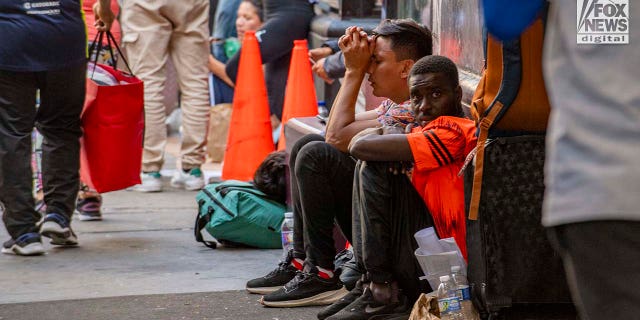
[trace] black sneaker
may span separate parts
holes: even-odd
[[[77,216],[80,221],[98,221],[102,220],[101,211],[102,200],[100,196],[96,197],[90,197],[82,199],[78,198],[76,205],[76,210]]]
[[[4,243],[1,252],[7,254],[12,254],[25,256],[40,255],[45,253],[42,243],[41,238],[39,234],[34,232],[30,232],[22,235],[15,239],[11,239],[5,242]]]
[[[331,304],[339,299],[348,293],[338,278],[334,276],[330,279],[325,279],[318,276],[318,271],[316,267],[312,267],[310,272],[298,272],[295,277],[280,289],[270,294],[264,296],[261,300],[261,304],[272,307],[291,307],[321,305],[326,305]]]
[[[404,295],[399,294],[399,302],[388,304],[381,304],[375,301],[374,300],[370,289],[366,288],[360,297],[337,313],[327,318],[327,320],[366,320],[375,316],[390,315],[397,315],[406,313],[410,308]]]
[[[297,270],[291,263],[293,259],[292,250],[290,250],[284,260],[279,263],[278,267],[266,275],[265,276],[248,281],[246,285],[246,290],[251,293],[260,294],[269,294],[281,288],[295,277]]]
[[[78,243],[77,238],[70,226],[70,222],[62,215],[55,213],[49,213],[44,218],[40,227],[40,234],[51,239],[50,243],[54,245],[69,246],[77,245]]]
[[[341,298],[319,312],[317,316],[319,320],[323,320],[330,316],[335,314],[353,302],[359,297],[363,294],[363,289],[364,283],[362,280],[358,280],[354,288],[347,294]]]

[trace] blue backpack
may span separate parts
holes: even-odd
[[[196,219],[194,231],[196,240],[212,248],[216,248],[216,242],[206,241],[201,233],[205,231],[219,242],[224,244],[243,245],[260,248],[276,249],[282,247],[280,231],[286,209],[285,205],[269,198],[262,192],[254,188],[251,183],[233,180],[228,180],[223,182],[208,185],[197,194],[196,199],[199,209]]]

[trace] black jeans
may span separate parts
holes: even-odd
[[[593,221],[563,225],[547,229],[550,240],[562,257],[569,286],[575,304],[582,320],[609,319],[637,319],[640,314],[640,261],[640,221]]]
[[[316,266],[332,270],[335,253],[333,234],[334,223],[337,222],[345,237],[351,242],[352,216],[351,208],[352,198],[353,174],[356,161],[347,154],[341,152],[325,142],[322,136],[312,134],[304,137],[295,143],[290,156],[290,166],[292,201],[294,216],[294,257],[301,258],[306,258],[306,263]]]
[[[31,144],[31,135],[34,125],[43,136],[42,151],[42,172],[44,192],[44,199],[48,213],[56,212],[70,219],[74,209],[79,186],[79,139],[81,135],[80,114],[83,107],[85,94],[86,64],[59,70],[41,72],[20,72],[0,71],[0,200],[4,205],[3,221],[9,233],[14,239],[25,233],[37,231],[36,223],[41,217],[35,210],[32,189]],[[40,107],[36,110],[36,89],[40,89]]]
[[[354,245],[358,259],[362,259],[369,280],[378,283],[397,281],[399,286],[411,301],[415,301],[421,292],[429,292],[429,287],[427,283],[417,278],[424,275],[414,254],[418,246],[413,234],[421,229],[433,226],[433,220],[422,198],[415,189],[410,180],[404,175],[396,175],[390,172],[388,162],[372,162],[358,161],[353,187],[354,237],[358,241]],[[356,230],[359,224],[361,230]],[[360,238],[356,233],[362,233]]]

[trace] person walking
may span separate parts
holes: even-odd
[[[128,0],[123,2],[121,18],[123,33],[122,41],[127,53],[132,70],[144,83],[145,115],[145,134],[141,177],[142,183],[132,189],[143,192],[157,192],[162,190],[162,185],[160,171],[163,165],[165,148],[167,141],[166,112],[162,93],[167,79],[164,68],[170,56],[176,69],[181,96],[182,122],[182,134],[180,152],[181,169],[176,170],[170,185],[188,190],[200,190],[204,185],[204,177],[200,167],[204,161],[208,120],[209,116],[208,69],[206,64],[202,63],[203,59],[209,55],[208,38],[209,0],[190,0],[180,1],[164,0],[156,1]]]
[[[79,138],[82,132],[80,118],[85,96],[87,34],[80,1],[71,0],[31,3],[18,0],[0,1],[0,108],[0,200],[3,206],[3,221],[11,238],[2,245],[2,253],[22,255],[36,255],[45,253],[40,235],[49,237],[53,245],[67,246],[77,244],[77,238],[70,225],[79,186]],[[46,213],[40,224],[41,215],[36,212],[32,191],[31,146],[31,134],[34,125],[43,136],[42,151],[42,174]],[[109,6],[109,0],[100,0],[99,18],[96,22],[97,28],[102,31],[109,30],[115,17]],[[40,89],[41,106],[36,110],[36,96]]]

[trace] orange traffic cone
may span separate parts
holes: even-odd
[[[286,146],[284,131],[284,126],[289,119],[297,117],[305,117],[316,116],[318,113],[318,109],[316,96],[311,67],[309,60],[307,44],[307,40],[294,40],[294,44],[288,77],[282,116],[282,126],[278,142],[278,150],[284,150]]]
[[[263,73],[259,44],[253,31],[246,31],[243,41],[238,73],[235,89],[232,112],[227,143],[222,172],[222,179],[226,180],[231,179],[246,181],[251,181],[256,170],[269,153],[274,152],[274,147],[267,94]]]

